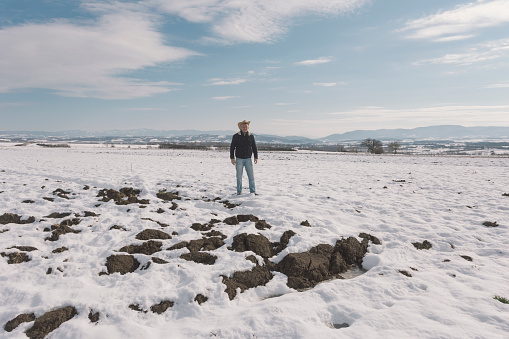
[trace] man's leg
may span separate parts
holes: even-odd
[[[243,160],[245,159],[241,159],[237,158],[236,161],[236,170],[237,188],[237,194],[241,194],[242,189],[242,185],[243,167],[244,165]]]
[[[248,176],[249,181],[249,185],[250,193],[254,193],[256,192],[255,187],[255,183],[253,166],[252,159],[246,159],[245,165],[246,167],[246,172]]]

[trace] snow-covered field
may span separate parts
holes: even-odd
[[[49,338],[464,338],[509,338],[509,305],[493,298],[498,296],[509,298],[509,196],[509,162],[507,158],[381,156],[316,153],[261,153],[255,172],[258,195],[235,195],[235,174],[226,152],[97,148],[74,145],[69,149],[46,149],[35,146],[20,147],[4,144],[0,149],[0,216],[9,213],[20,215],[22,221],[34,216],[35,222],[0,224],[0,338],[25,338],[34,321],[23,322],[9,333],[3,327],[21,313],[39,317],[50,311],[71,305],[78,313],[49,334]],[[304,252],[319,244],[333,245],[341,238],[358,237],[361,232],[370,233],[382,242],[378,245],[370,243],[362,265],[367,273],[323,282],[310,289],[298,291],[287,286],[287,276],[277,271],[266,285],[247,289],[230,300],[222,276],[231,277],[235,271],[249,271],[256,265],[245,258],[255,253],[229,250],[235,236],[242,233],[261,234],[276,243],[288,229],[296,233],[289,241],[288,246],[269,260],[277,264],[289,253]],[[107,257],[120,254],[121,247],[145,243],[135,237],[145,229],[156,229],[171,235],[171,239],[161,239],[161,250],[149,255],[138,253],[131,255],[141,264],[133,273],[107,273]],[[200,239],[204,233],[191,228],[195,223],[206,224],[213,219],[221,220],[211,228],[224,234],[224,246],[205,252],[217,257],[213,266],[185,260],[179,257],[189,252],[188,248],[168,249],[180,242]],[[103,189],[119,189],[129,187],[141,190],[139,199],[149,199],[149,204],[116,205],[114,201],[104,202],[97,195]],[[273,226],[260,230],[250,221],[228,226],[224,219],[249,213]],[[62,234],[53,242],[51,227],[67,220],[75,233]],[[178,193],[182,200],[165,201],[156,195],[163,190]],[[172,305],[159,315],[150,308],[165,301]],[[433,247],[418,250],[412,245],[427,240]],[[47,217],[54,212],[73,214],[60,218]],[[22,257],[30,261],[9,264],[8,260]],[[241,205],[230,209],[220,200]],[[497,227],[483,226],[487,222],[497,222]],[[300,225],[306,219],[311,226]]]

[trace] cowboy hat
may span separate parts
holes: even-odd
[[[241,125],[244,124],[245,124],[249,125],[251,121],[248,121],[244,120],[238,123],[238,128],[241,129]]]

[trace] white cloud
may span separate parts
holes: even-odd
[[[122,99],[149,96],[170,91],[174,84],[169,82],[153,82],[127,77],[127,73],[156,65],[185,59],[198,53],[182,48],[165,45],[162,35],[156,31],[153,17],[142,13],[116,8],[114,12],[104,6],[93,10],[103,12],[97,21],[85,24],[76,24],[63,20],[39,24],[34,23],[4,28],[0,32],[0,93],[29,88],[39,88],[51,90],[60,95],[74,97],[90,97],[108,99]]]
[[[238,96],[221,96],[217,97],[213,97],[210,99],[220,101],[224,101],[240,97]]]
[[[297,103],[287,103],[282,102],[278,103],[275,103],[275,105],[279,106],[283,106],[294,105]]]
[[[324,87],[334,87],[338,84],[335,82],[331,82],[329,83],[313,83],[314,85]]]
[[[236,85],[244,83],[248,80],[240,78],[234,79],[226,79],[218,78],[208,79],[209,83],[205,85],[207,85],[211,86],[220,85]]]
[[[454,9],[428,16],[415,20],[408,21],[406,25],[401,31],[408,32],[407,37],[414,39],[430,39],[436,41],[450,41],[470,38],[475,35],[482,28],[494,27],[504,25],[509,23],[509,0],[494,0],[490,1],[480,0],[479,1],[459,6]]]
[[[146,5],[155,6],[163,12],[179,16],[191,22],[209,23],[214,36],[207,39],[209,41],[227,43],[252,42],[275,42],[285,35],[294,18],[312,15],[332,15],[352,11],[370,0],[295,0],[285,1],[263,0],[237,0],[233,1],[221,0],[145,0]]]
[[[489,89],[496,88],[509,88],[509,83],[501,83],[499,84],[493,84],[485,86],[485,88],[491,88]]]
[[[402,121],[410,121],[417,126],[448,124],[471,124],[485,125],[488,123],[498,124],[504,122],[509,124],[509,105],[443,105],[441,106],[414,108],[392,109],[381,107],[365,107],[350,111],[330,113],[330,115],[335,116],[344,121],[355,121],[361,123],[366,122],[367,117],[373,123],[391,124]]]
[[[294,63],[296,64],[294,65],[299,65],[310,66],[318,64],[322,64],[331,62],[333,60],[329,57],[321,57],[317,59],[306,60]]]
[[[509,39],[502,39],[482,44],[475,48],[472,48],[464,53],[452,54],[448,54],[442,57],[423,60],[415,63],[415,65],[434,64],[452,64],[462,66],[470,65],[500,58],[509,55]]]

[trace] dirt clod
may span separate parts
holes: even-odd
[[[63,323],[71,319],[78,314],[77,310],[73,306],[68,306],[59,309],[48,312],[43,315],[35,320],[34,324],[31,328],[26,331],[26,335],[31,339],[42,339],[48,334],[56,329]]]
[[[208,265],[213,265],[218,257],[205,252],[191,252],[182,255],[179,257],[185,260],[203,264]]]
[[[35,217],[31,216],[25,220],[21,220],[22,217],[20,215],[9,213],[5,213],[2,215],[0,215],[0,224],[4,224],[3,225],[11,223],[20,224],[26,224],[35,222]]]
[[[130,245],[122,247],[119,251],[120,252],[126,252],[130,254],[136,254],[138,253],[147,255],[151,255],[154,253],[161,251],[162,242],[150,240],[146,242],[145,242],[140,245]]]
[[[160,314],[164,313],[167,309],[173,306],[175,304],[171,301],[165,300],[166,301],[161,301],[161,302],[150,307],[150,310],[154,313]]]
[[[117,272],[122,275],[133,272],[141,265],[132,255],[112,255],[107,258],[106,266],[109,275]]]
[[[29,313],[31,314],[20,314],[13,319],[9,320],[4,326],[5,331],[7,332],[11,332],[15,329],[22,323],[34,321],[36,318],[34,313]]]
[[[432,248],[432,244],[429,241],[425,240],[421,243],[418,242],[412,243],[416,249],[421,250],[427,250],[431,248]]]
[[[144,240],[159,239],[163,240],[170,239],[173,238],[168,234],[162,231],[154,229],[146,229],[141,232],[137,234],[135,238],[139,240]]]

